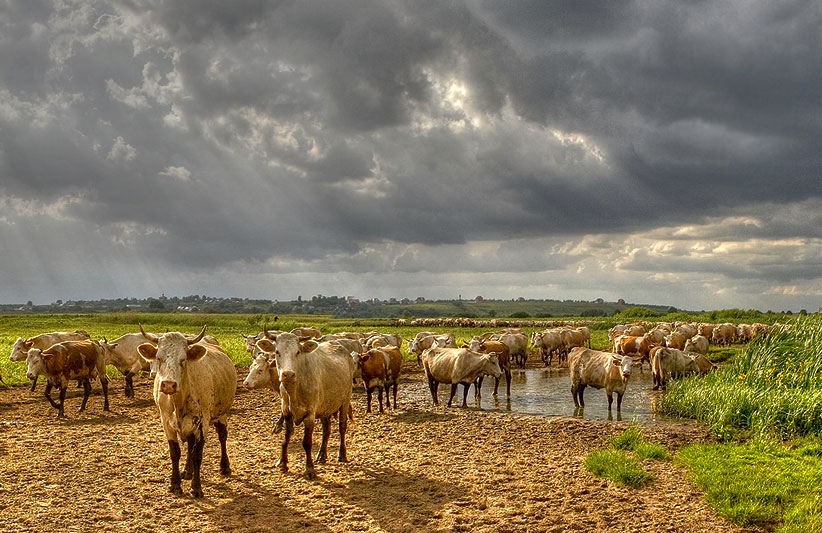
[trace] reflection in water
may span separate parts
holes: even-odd
[[[473,404],[487,410],[546,416],[568,416],[593,420],[634,420],[638,421],[657,420],[678,420],[656,412],[661,393],[651,390],[653,385],[650,372],[646,369],[642,372],[635,366],[623,399],[621,412],[616,412],[616,394],[614,394],[614,409],[609,415],[607,398],[603,389],[586,388],[584,395],[586,408],[575,408],[571,395],[570,376],[567,368],[531,369],[512,369],[511,398],[506,398],[503,377],[498,398],[493,397],[493,379],[484,380],[481,402]]]

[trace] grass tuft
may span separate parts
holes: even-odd
[[[612,480],[622,486],[638,486],[648,482],[653,479],[653,475],[643,470],[636,460],[630,457],[623,450],[605,449],[596,451],[587,457],[585,463],[587,469],[594,475]]]

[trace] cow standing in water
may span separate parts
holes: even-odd
[[[154,383],[154,398],[159,410],[164,432],[168,441],[172,465],[170,491],[175,494],[182,494],[179,464],[181,455],[180,440],[186,441],[188,445],[187,463],[182,478],[191,480],[191,494],[196,498],[203,497],[200,474],[205,437],[210,423],[214,424],[221,446],[220,474],[230,476],[231,470],[226,449],[228,412],[232,404],[236,390],[236,370],[232,362],[219,346],[202,341],[205,331],[205,325],[198,336],[187,336],[177,332],[166,333],[158,336],[145,333],[141,327],[141,332],[148,341],[137,348],[141,356],[150,361],[156,360],[158,368]]]
[[[348,352],[343,347],[331,342],[318,343],[312,340],[300,338],[291,333],[282,333],[276,336],[268,334],[257,343],[258,348],[267,354],[273,354],[279,378],[282,413],[285,423],[285,433],[280,459],[277,464],[283,472],[288,472],[288,445],[295,426],[302,423],[304,427],[303,446],[306,456],[305,476],[310,480],[316,477],[312,456],[312,434],[316,419],[320,419],[322,426],[322,442],[315,461],[321,465],[327,461],[327,446],[330,434],[331,417],[338,414],[339,420],[340,443],[338,461],[347,462],[345,435],[351,412],[352,385],[354,372],[354,363]]]
[[[621,411],[621,404],[631,372],[632,358],[628,356],[621,357],[613,353],[603,352],[582,347],[578,347],[570,352],[568,360],[571,379],[571,390],[575,406],[585,408],[583,396],[585,387],[589,385],[597,389],[605,388],[606,395],[608,399],[608,411],[612,410],[613,392],[617,392],[617,411]]]

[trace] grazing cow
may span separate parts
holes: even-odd
[[[77,330],[73,332],[57,332],[41,334],[28,339],[18,338],[14,344],[8,360],[18,362],[27,360],[28,351],[33,348],[44,350],[57,343],[65,341],[75,341],[90,340],[89,334],[83,330]],[[37,375],[32,379],[31,391],[35,390],[37,379]]]
[[[459,383],[463,383],[464,388],[463,407],[467,407],[467,396],[470,385],[475,382],[480,375],[489,374],[498,379],[502,372],[500,368],[496,354],[481,354],[465,348],[439,348],[436,344],[424,352],[422,357],[424,369],[427,377],[434,405],[439,405],[437,391],[439,383],[451,383],[451,392],[447,406],[450,408]]]
[[[665,342],[666,347],[682,350],[689,337],[685,336],[686,335],[679,331],[675,331],[666,337]]]
[[[644,325],[640,324],[632,324],[628,325],[624,333],[625,335],[634,336],[641,336],[646,333],[646,329]]]
[[[656,327],[650,331],[646,334],[651,340],[655,344],[659,345],[664,344],[666,335],[670,334],[664,328]]]
[[[432,345],[436,342],[437,346],[444,348],[456,348],[457,344],[453,333],[424,335],[418,333],[412,341],[409,347],[409,352],[417,354],[417,359],[418,365],[421,361],[421,356],[424,351],[430,349]]]
[[[606,395],[608,399],[608,410],[612,410],[613,392],[617,392],[617,411],[621,411],[621,403],[631,372],[632,358],[628,356],[620,357],[612,353],[599,351],[577,346],[570,352],[568,362],[570,371],[572,396],[576,407],[584,407],[583,393],[586,386],[591,386],[597,389],[605,388]]]
[[[308,337],[314,339],[318,339],[323,336],[322,332],[316,327],[298,327],[291,330],[291,333],[299,337]]]
[[[182,494],[181,479],[179,464],[181,454],[180,439],[188,443],[188,456],[182,479],[191,479],[191,494],[196,498],[203,497],[200,473],[205,440],[210,422],[214,424],[221,447],[220,474],[228,476],[231,472],[229,460],[226,449],[228,413],[236,393],[236,371],[233,363],[219,346],[203,341],[206,327],[196,336],[190,336],[177,332],[169,332],[159,336],[145,333],[141,325],[141,332],[148,342],[140,345],[137,349],[143,358],[150,361],[157,360],[158,368],[154,383],[153,393],[165,435],[168,441],[172,465],[172,471],[169,488],[171,492],[178,495]]]
[[[484,341],[472,340],[468,346],[462,346],[476,352],[486,354],[496,354],[498,359],[498,363],[506,379],[506,388],[507,396],[510,397],[511,375],[511,370],[510,365],[511,361],[508,346],[501,342],[492,340]],[[481,399],[481,390],[484,374],[477,377],[476,390],[476,397]],[[493,396],[498,397],[498,388],[500,381],[500,377],[495,377],[495,383]]]
[[[393,346],[401,349],[402,341],[402,337],[398,334],[376,334],[368,337],[364,343],[365,347],[369,349],[382,346],[382,347]]]
[[[651,361],[652,376],[654,385],[652,390],[657,390],[661,387],[665,389],[668,379],[699,373],[705,373],[716,367],[711,363],[701,354],[690,354],[677,349],[665,347],[657,347],[652,350]]]
[[[84,396],[79,410],[84,411],[91,389],[90,380],[99,377],[102,386],[104,397],[104,410],[109,412],[108,387],[108,380],[105,370],[107,351],[116,346],[108,343],[100,343],[90,340],[66,341],[55,344],[44,350],[37,348],[30,349],[27,355],[27,375],[29,379],[35,380],[39,374],[44,374],[47,379],[45,395],[50,404],[58,410],[58,417],[65,417],[64,410],[65,395],[69,380],[81,380],[84,390]],[[59,405],[51,397],[51,389],[56,386],[59,391]]]
[[[724,323],[716,326],[712,333],[712,340],[714,344],[721,345],[730,345],[733,341],[736,335],[736,326],[730,323]]]
[[[700,335],[696,335],[691,338],[687,340],[684,346],[683,351],[688,352],[699,353],[703,355],[707,355],[709,348],[709,342],[707,338]]]
[[[322,439],[316,462],[322,464],[327,461],[327,445],[330,434],[331,416],[339,415],[340,444],[338,458],[339,462],[347,462],[345,435],[351,412],[350,404],[355,361],[340,345],[328,342],[320,344],[311,340],[304,340],[290,333],[283,333],[273,338],[268,336],[258,342],[258,347],[267,354],[273,354],[278,372],[282,409],[286,430],[278,465],[283,472],[288,471],[288,445],[296,424],[304,424],[303,446],[306,456],[305,476],[310,479],[316,478],[311,454],[313,429],[316,419],[320,419],[322,426]]]
[[[690,338],[698,334],[698,328],[692,324],[688,323],[682,323],[677,326],[675,330],[677,332],[679,332],[687,338]]]
[[[707,339],[711,339],[715,324],[701,323],[697,327],[697,334],[706,337]]]
[[[650,367],[650,352],[654,345],[648,334],[637,337],[625,335],[618,337],[615,341],[616,348],[615,352],[619,355],[636,355],[638,358],[641,371],[643,361],[649,361]]]

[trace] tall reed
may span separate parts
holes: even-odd
[[[662,400],[662,409],[668,413],[696,418],[709,424],[720,434],[737,429],[750,429],[758,433],[770,433],[785,437],[822,433],[822,318],[814,316],[795,320],[787,327],[775,329],[769,336],[755,338],[738,357],[726,366],[704,377],[693,377],[672,383]]]

